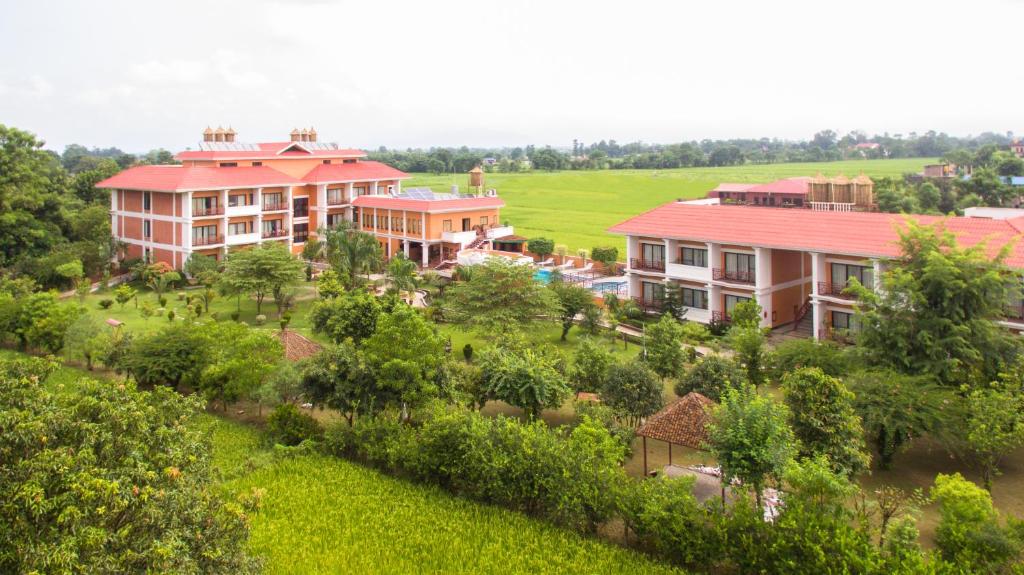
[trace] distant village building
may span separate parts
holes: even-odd
[[[813,178],[803,177],[787,178],[764,184],[722,183],[708,194],[708,198],[718,198],[721,204],[795,208],[809,208],[822,211],[870,211],[875,209],[873,194],[873,181],[863,174],[853,179],[840,175],[833,178],[826,178],[820,175]]]
[[[1014,139],[1010,146],[1011,151],[1018,157],[1024,158],[1024,140],[1018,139]]]
[[[958,175],[957,165],[949,163],[940,163],[938,164],[929,164],[924,166],[922,176],[926,178],[952,178]]]

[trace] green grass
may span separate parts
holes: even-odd
[[[932,159],[911,159],[843,161],[839,162],[754,165],[714,168],[693,168],[658,170],[531,172],[520,174],[485,174],[485,186],[496,188],[506,204],[501,217],[514,226],[517,234],[528,237],[545,236],[572,249],[583,248],[589,250],[598,245],[617,245],[623,257],[625,246],[623,238],[606,233],[607,227],[675,199],[702,197],[721,182],[766,182],[785,177],[843,174],[856,175],[862,172],[872,177],[897,177],[908,172],[918,172]],[[465,191],[469,180],[465,174],[447,175],[414,174],[413,178],[403,183],[406,187],[429,186],[438,191],[447,191],[454,182]]]

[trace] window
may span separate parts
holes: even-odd
[[[484,226],[488,225],[488,216],[481,216],[480,219],[480,226]]]
[[[214,225],[210,225],[204,226],[193,227],[192,232],[192,241],[193,245],[204,245],[214,243],[216,243],[217,233],[217,227]]]
[[[831,282],[835,288],[841,289],[845,287],[851,278],[855,278],[865,287],[869,289],[873,289],[873,274],[874,272],[873,267],[835,263],[831,263]]]
[[[321,162],[326,165],[328,164],[331,164],[331,160],[327,159],[326,159]]]
[[[659,263],[663,263],[664,261],[665,246],[662,244],[654,244],[642,243],[641,246],[642,260],[646,262]]]
[[[263,194],[263,205],[265,209],[282,209],[284,206],[284,195],[280,191],[275,193],[267,193]]]
[[[151,220],[143,220],[143,239],[150,239],[152,234],[151,233]]]
[[[332,228],[338,226],[344,219],[344,214],[328,214],[326,219],[326,223],[328,228]]]
[[[422,220],[418,219],[412,219],[408,221],[408,232],[411,234],[422,234]]]
[[[367,195],[367,188],[364,186],[354,186],[353,189],[353,197],[355,197]]]
[[[250,233],[253,231],[253,224],[250,220],[250,222],[246,222],[228,223],[228,235],[238,235]]]
[[[237,167],[237,162],[221,162],[220,164],[219,162],[219,167]]]
[[[369,213],[364,212],[362,218],[362,228],[373,228],[373,215]]]
[[[145,191],[147,192],[143,192],[143,211],[151,211],[151,192]]]
[[[192,198],[192,211],[194,216],[202,216],[213,212],[216,210],[217,204],[216,197],[205,197],[201,198]]]
[[[665,288],[664,284],[656,282],[650,282],[644,281],[641,282],[642,294],[642,301],[647,304],[661,303],[664,299],[664,294]]]
[[[293,224],[293,243],[303,243],[307,240],[308,236],[308,223],[303,223],[299,224]]]
[[[344,158],[343,163],[347,164],[356,163],[356,160],[354,159],[345,159]]]
[[[442,221],[442,228],[444,232],[451,232],[452,230],[452,221],[451,219],[447,219]]]
[[[280,220],[266,220],[262,222],[262,233],[267,234],[275,233],[279,230],[283,228],[282,221]]]
[[[376,220],[376,228],[382,230],[387,230],[387,216],[383,215],[377,215]]]
[[[148,247],[144,247],[143,252],[143,260],[147,263],[152,263],[153,261],[151,249]]]
[[[391,228],[393,231],[402,232],[404,231],[403,218],[401,217],[392,217],[391,222]]]
[[[682,290],[682,300],[684,306],[699,309],[708,309],[708,298],[707,291],[703,290],[683,287]]]
[[[262,161],[254,161],[250,164],[254,167],[258,167],[263,165]]]
[[[228,204],[230,207],[245,206],[252,204],[252,193],[248,194],[235,194],[229,195],[228,200]]]
[[[750,301],[751,297],[745,297],[726,294],[725,297],[725,310],[727,315],[731,313],[737,304],[742,303],[740,302]]]
[[[836,311],[830,311],[832,329],[854,332],[858,331],[860,327],[856,317],[851,313]]]
[[[296,217],[308,217],[308,197],[298,197],[293,199],[293,215]]]
[[[699,267],[707,267],[707,249],[683,247],[681,250],[681,263],[684,265]]]
[[[746,254],[725,252],[725,266],[726,278],[750,282],[754,281],[756,274],[755,256],[752,254]]]
[[[344,190],[340,188],[327,189],[327,203],[330,205],[336,205],[344,203]]]

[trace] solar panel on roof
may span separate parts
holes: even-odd
[[[258,145],[239,142],[204,142],[199,143],[200,150],[205,151],[258,151],[259,149]]]

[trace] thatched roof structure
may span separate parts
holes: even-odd
[[[286,359],[293,362],[301,360],[316,354],[323,349],[321,345],[292,330],[276,330],[275,334],[281,342],[284,349],[284,354]]]
[[[671,404],[649,418],[637,431],[637,435],[697,449],[703,449],[707,439],[706,425],[709,419],[708,409],[717,404],[713,401],[698,392],[691,392],[679,400]]]

